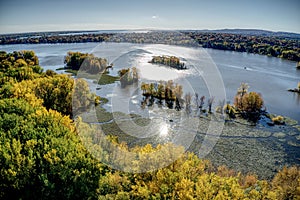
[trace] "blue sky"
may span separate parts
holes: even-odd
[[[158,29],[212,29],[235,28],[249,28],[262,29],[276,31],[284,31],[300,33],[300,0],[79,0],[16,0],[2,0],[0,3],[0,33],[23,32],[45,31],[66,30],[97,30],[120,29],[145,29],[149,28]]]

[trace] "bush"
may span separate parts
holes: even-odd
[[[289,168],[285,167],[280,171],[277,173],[272,182],[272,190],[273,190],[275,194],[277,199],[299,199],[300,197],[300,171],[298,167],[294,166]]]
[[[271,120],[275,123],[273,124],[281,125],[285,123],[284,121],[284,117],[283,117],[279,115],[280,116],[273,117]]]
[[[263,105],[263,100],[261,96],[261,95],[255,92],[251,92],[244,95],[241,100],[242,102],[238,108],[239,109],[242,111],[249,113],[258,112],[260,112]]]

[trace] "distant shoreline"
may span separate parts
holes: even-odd
[[[70,43],[108,42],[125,43],[150,44],[163,44],[185,46],[200,46],[204,48],[242,52],[264,55],[295,61],[300,61],[299,47],[300,34],[295,33],[275,32],[260,30],[226,29],[224,30],[215,30],[211,31],[207,30],[171,31],[131,30],[115,30],[93,31],[70,31],[48,32],[31,33],[9,34],[0,35],[0,45],[27,44],[47,44]]]

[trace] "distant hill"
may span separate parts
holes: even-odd
[[[220,29],[216,30],[193,30],[196,32],[203,32],[220,33],[237,34],[246,35],[261,36],[265,36],[270,37],[270,36],[287,38],[296,39],[300,39],[300,34],[296,33],[286,32],[275,32],[266,30],[254,29]]]

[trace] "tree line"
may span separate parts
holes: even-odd
[[[5,35],[0,35],[0,44],[15,44],[38,43],[72,43],[95,42],[119,42],[142,43],[164,44],[188,46],[202,46],[205,48],[210,48],[224,50],[253,53],[286,59],[296,61],[300,61],[300,45],[299,38],[292,38],[280,36],[248,35],[244,34],[228,33],[207,32],[191,31],[175,32],[153,31],[154,32],[140,33],[125,33],[111,34],[107,33],[74,35],[65,35],[41,33],[32,35],[25,34]]]
[[[0,35],[0,43],[1,45],[10,44],[34,44],[55,43],[79,43],[96,42],[100,42],[107,41],[108,38],[112,36],[112,34],[104,33],[100,34],[96,34],[68,35],[60,35],[56,33],[38,33],[34,34],[16,34],[4,35]]]
[[[178,111],[185,107],[186,111],[191,112],[193,105],[196,113],[200,112],[200,115],[206,113],[213,113],[212,107],[215,102],[214,96],[209,97],[205,103],[206,96],[201,96],[197,93],[193,94],[189,93],[183,94],[183,89],[182,85],[175,83],[171,80],[168,81],[163,81],[148,83],[142,82],[140,88],[144,97],[141,103],[141,107],[143,108],[146,106],[153,106],[156,100],[159,105],[162,105],[164,100],[166,106],[171,109],[175,108]],[[239,116],[253,122],[257,122],[260,118],[261,114],[265,113],[265,110],[263,110],[264,101],[262,97],[259,93],[253,92],[248,92],[249,86],[245,83],[241,83],[240,87],[238,88],[236,96],[234,98],[234,103],[232,106],[228,101],[226,104],[225,99],[220,101],[216,107],[215,111],[227,115],[228,119],[233,119]]]
[[[199,44],[205,48],[210,48],[222,50],[227,50],[234,51],[251,53],[264,55],[286,59],[296,61],[300,61],[300,39],[294,39],[281,37],[269,36],[258,36],[237,34],[221,33],[207,33],[187,32],[186,34],[196,40]]]

